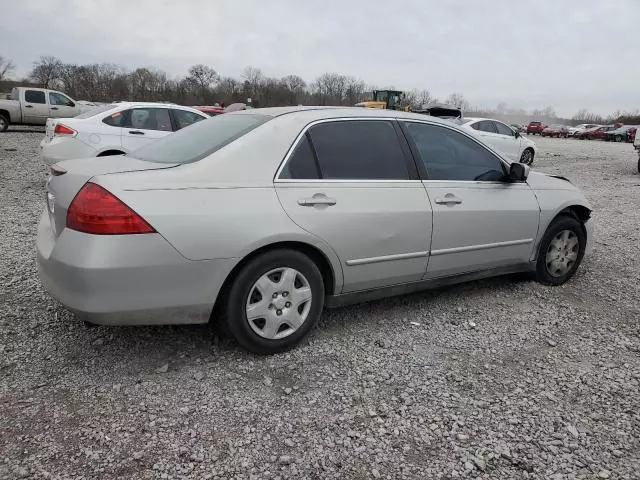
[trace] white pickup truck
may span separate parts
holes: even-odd
[[[61,92],[45,89],[26,87],[17,87],[12,89],[10,100],[0,100],[0,132],[5,132],[10,124],[22,125],[45,125],[47,118],[66,118],[73,117],[93,107],[80,104]]]

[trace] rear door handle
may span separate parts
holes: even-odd
[[[310,198],[303,198],[298,200],[298,204],[302,206],[316,206],[321,205],[332,206],[336,204],[336,199],[330,198],[323,194],[315,194]]]
[[[129,131],[130,134],[140,135],[144,135],[144,132],[136,130],[132,130],[134,131]]]
[[[462,204],[463,200],[459,198],[452,194],[448,193],[442,198],[436,198],[435,201],[436,204],[447,205],[453,205]]]
[[[58,107],[51,107],[51,110],[58,110]]]

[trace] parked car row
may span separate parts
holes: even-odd
[[[562,177],[530,172],[527,167],[492,146],[498,140],[483,134],[503,135],[515,143],[521,139],[508,126],[489,119],[470,119],[462,124],[409,112],[353,108],[289,107],[233,112],[200,121],[123,156],[80,159],[53,164],[46,186],[46,203],[38,226],[37,253],[40,278],[48,291],[85,321],[102,324],[162,324],[207,323],[212,317],[221,321],[242,346],[259,353],[276,353],[298,344],[315,326],[325,305],[331,307],[514,272],[531,272],[543,285],[561,285],[572,277],[592,244],[591,206],[577,187]],[[203,117],[185,107],[130,104],[60,125],[75,131],[77,142],[90,142],[108,127],[121,142],[139,138],[133,132],[175,131],[184,112]]]
[[[616,124],[612,125],[581,124],[574,127],[569,127],[562,125],[554,125],[548,126],[542,122],[536,121],[531,121],[526,130],[527,134],[532,135],[538,134],[544,137],[549,137],[566,138],[571,137],[583,140],[600,140],[622,142],[634,142],[637,126]]]

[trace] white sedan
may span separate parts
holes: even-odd
[[[461,121],[462,128],[472,131],[491,147],[495,150],[505,154],[511,162],[518,162],[532,166],[537,149],[535,143],[529,139],[524,137],[518,132],[514,131],[511,127],[499,121],[485,118],[463,118]]]
[[[124,154],[131,152],[173,132],[209,117],[195,109],[169,104],[138,102],[123,102],[102,106],[72,118],[59,119],[47,118],[45,137],[40,144],[42,161],[49,164],[71,159]]]

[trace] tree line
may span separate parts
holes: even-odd
[[[377,88],[356,77],[335,73],[324,73],[308,84],[301,76],[291,74],[283,77],[266,76],[259,68],[246,67],[239,78],[221,75],[212,67],[201,64],[190,67],[186,75],[172,79],[165,71],[154,68],[143,67],[130,70],[116,64],[108,63],[78,65],[64,62],[55,56],[42,56],[36,61],[24,82],[45,88],[58,89],[77,99],[99,102],[109,102],[126,100],[170,102],[187,105],[211,105],[217,102],[226,105],[251,99],[252,106],[260,107],[290,105],[333,105],[348,106],[371,99],[372,91]],[[494,109],[483,109],[472,107],[469,101],[460,93],[452,93],[441,102],[459,107],[468,114],[490,116],[544,119],[558,123],[615,123],[640,124],[640,111],[627,112],[617,111],[605,117],[581,108],[571,119],[559,118],[552,106],[527,112],[522,109],[508,107],[505,103],[501,103]],[[416,109],[439,101],[428,89],[405,91],[404,105]],[[15,65],[11,60],[0,56],[0,82],[8,80],[15,73]]]

